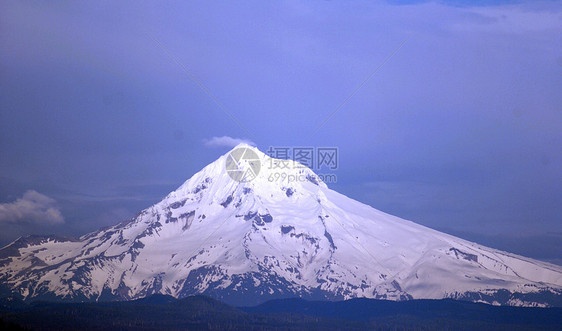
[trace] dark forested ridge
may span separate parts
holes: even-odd
[[[356,299],[338,302],[310,301],[299,299],[274,300],[255,307],[236,308],[204,296],[196,296],[180,299],[158,294],[147,298],[133,301],[88,303],[59,303],[37,302],[29,304],[12,299],[0,299],[0,325],[2,329],[61,330],[90,329],[133,330],[181,329],[196,330],[362,330],[366,329],[395,330],[431,330],[435,329],[466,330],[480,329],[507,330],[560,330],[562,325],[562,308],[535,308],[501,307],[450,300],[417,300],[398,302],[369,299]]]
[[[296,299],[272,300],[257,306],[240,308],[246,312],[271,314],[288,313],[297,313],[320,317],[328,317],[343,320],[382,323],[380,322],[394,323],[398,326],[416,326],[443,325],[458,326],[462,327],[477,326],[494,329],[499,328],[514,329],[512,328],[531,329],[537,328],[562,330],[562,308],[542,308],[498,306],[449,299],[435,300],[424,300],[390,301],[361,298],[335,302],[325,301],[308,301],[295,298]]]

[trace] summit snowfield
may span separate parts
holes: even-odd
[[[453,298],[493,304],[521,306],[562,306],[562,267],[486,247],[445,234],[382,212],[331,190],[309,169],[289,161],[292,166],[282,171],[287,175],[276,180],[268,164],[278,161],[247,145],[239,145],[236,149],[253,151],[261,160],[260,172],[243,173],[249,181],[235,181],[225,168],[233,164],[228,153],[207,166],[162,200],[125,222],[76,238],[30,236],[19,239],[0,250],[0,293],[7,295],[15,295],[27,300],[50,299],[74,301],[121,300],[135,299],[158,293],[180,297],[203,294],[237,305],[252,305],[276,298],[297,297],[328,300],[361,297],[395,300]]]

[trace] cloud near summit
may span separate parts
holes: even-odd
[[[56,204],[55,200],[33,190],[27,190],[20,199],[19,198],[13,202],[5,203],[0,204],[0,223],[28,222],[38,224],[59,224],[64,223],[64,219]]]
[[[210,139],[204,139],[203,142],[206,147],[214,148],[217,147],[231,147],[229,148],[235,147],[240,144],[243,143],[254,146],[256,145],[255,143],[248,139],[235,138],[227,136],[223,136],[221,137],[213,137]]]

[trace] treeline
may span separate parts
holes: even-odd
[[[366,309],[369,304],[380,304],[374,301],[337,303],[339,311],[334,311],[319,317],[318,312],[326,312],[329,304],[320,302],[292,301],[269,304],[269,311],[249,312],[226,305],[219,301],[203,296],[198,296],[177,300],[170,297],[156,296],[150,298],[126,302],[84,303],[37,303],[12,309],[4,308],[0,313],[0,330],[78,330],[160,330],[164,329],[177,330],[410,330],[528,330],[536,329],[547,330],[558,330],[560,325],[558,316],[559,310],[552,311],[553,318],[542,324],[540,320],[535,323],[512,323],[508,320],[496,322],[492,319],[479,319],[474,315],[468,318],[456,309],[446,312],[440,311],[432,316],[432,312],[420,314],[412,310],[398,312],[389,310],[383,315],[375,316]],[[295,311],[271,311],[280,307],[291,308],[288,302],[300,307]],[[488,306],[477,306],[478,310],[485,312],[494,307]],[[445,301],[442,306],[451,305]],[[368,313],[362,315],[360,310]]]

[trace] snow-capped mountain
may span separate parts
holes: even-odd
[[[397,300],[429,298],[453,298],[497,304],[535,306],[562,306],[562,267],[489,248],[442,233],[379,211],[331,190],[310,170],[291,161],[283,176],[271,176],[277,170],[264,165],[278,161],[245,144],[235,148],[252,151],[261,159],[261,169],[235,177],[226,170],[233,162],[229,152],[207,166],[158,203],[144,210],[131,220],[77,238],[43,237],[32,236],[19,239],[0,250],[0,292],[18,295],[25,299],[95,300],[132,299],[158,293],[181,297],[196,294],[205,294],[237,305],[251,305],[271,299],[296,296],[311,299],[342,299],[361,297]],[[237,159],[233,163],[247,170],[249,165]]]

